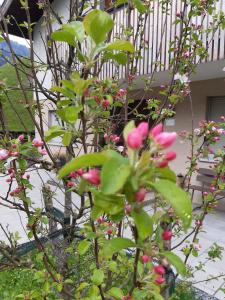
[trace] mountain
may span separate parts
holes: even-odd
[[[29,48],[24,45],[17,43],[19,42],[13,41],[11,39],[11,44],[14,51],[17,55],[24,57],[28,57],[29,53]],[[0,66],[5,64],[6,63],[6,59],[4,57],[8,58],[7,59],[11,57],[11,54],[8,46],[6,42],[4,41],[0,43]]]

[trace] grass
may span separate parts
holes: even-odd
[[[7,86],[10,90],[8,94],[11,102],[14,108],[14,110],[10,103],[5,96],[0,95],[0,99],[3,103],[3,111],[7,127],[9,131],[18,132],[25,132],[25,130],[21,123],[21,122],[17,114],[21,117],[25,125],[28,132],[34,131],[34,125],[25,107],[25,101],[23,93],[19,90],[11,90],[12,89],[18,88],[18,83],[16,73],[14,68],[9,64],[4,64],[0,69],[0,81],[4,80],[6,82]],[[29,87],[29,83],[27,77],[21,73],[21,77],[24,85]],[[33,95],[32,90],[26,93],[28,98],[32,103]]]

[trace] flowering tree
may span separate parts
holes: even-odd
[[[97,8],[97,3],[70,1],[70,14],[68,23],[64,25],[62,19],[48,0],[39,1],[39,9],[43,9],[47,40],[45,44],[47,63],[39,58],[32,44],[33,25],[27,0],[20,3],[27,16],[27,22],[21,25],[27,28],[30,41],[30,60],[16,56],[11,46],[8,31],[8,20],[2,16],[2,37],[8,44],[13,59],[7,61],[15,67],[19,88],[23,93],[27,110],[36,127],[38,137],[32,140],[25,133],[14,140],[7,131],[3,132],[0,153],[1,173],[7,175],[8,190],[6,196],[1,196],[1,205],[24,212],[27,219],[27,237],[34,240],[37,250],[32,257],[19,255],[17,235],[6,233],[9,243],[0,243],[1,269],[12,268],[31,269],[40,288],[24,293],[21,298],[28,299],[168,299],[168,289],[174,282],[176,276],[191,277],[193,272],[187,266],[188,258],[197,252],[197,237],[202,227],[206,214],[215,206],[217,194],[224,188],[223,178],[225,167],[223,150],[215,154],[219,160],[215,167],[216,177],[209,191],[204,193],[201,210],[198,215],[193,214],[189,191],[191,176],[197,169],[198,158],[224,133],[224,123],[203,122],[198,130],[187,133],[183,136],[191,141],[192,149],[188,171],[180,187],[176,182],[176,176],[168,164],[176,158],[176,153],[169,149],[177,137],[176,133],[163,131],[163,122],[167,117],[175,114],[174,107],[185,96],[192,102],[188,78],[195,68],[197,61],[207,56],[207,49],[203,47],[199,32],[204,31],[201,23],[198,28],[189,24],[193,16],[212,14],[215,21],[207,30],[213,34],[217,28],[224,25],[224,16],[214,11],[214,1],[184,1],[183,10],[177,13],[177,21],[181,27],[180,35],[171,44],[170,52],[174,58],[169,62],[172,73],[171,84],[161,89],[159,99],[142,100],[132,103],[130,96],[135,87],[136,67],[142,49],[146,43],[143,33],[146,18],[151,14],[151,1],[119,1],[114,5],[124,4],[130,21],[132,9],[137,9],[140,15],[136,30],[128,25],[118,39],[111,39],[111,33],[114,26],[113,16]],[[58,198],[64,208],[64,220],[53,214],[52,200],[55,196],[47,186],[43,185],[42,193],[45,200],[45,208],[35,208],[29,195],[32,188],[30,174],[31,168],[36,168],[38,163],[39,168],[56,175],[61,180],[54,183],[64,192],[64,199]],[[122,84],[116,76],[100,80],[101,72],[108,60],[123,65],[126,72]],[[51,127],[48,131],[44,131],[43,96],[56,110],[59,125]],[[48,143],[56,137],[61,137],[66,151],[64,167],[58,164],[57,157]],[[35,104],[27,97],[27,87],[21,79],[21,72],[32,78],[32,86],[35,96]],[[58,43],[65,43],[68,48],[69,58],[59,58]],[[42,83],[49,70],[56,84],[48,88]],[[220,256],[221,249],[215,246],[209,254],[209,259]],[[60,238],[51,241],[50,235],[58,228],[62,228]],[[184,261],[173,251],[183,243]],[[151,91],[154,72],[145,83],[145,91]],[[185,236],[178,245],[171,245],[172,236]],[[9,88],[5,85],[1,87],[1,94],[7,96]],[[146,112],[140,116],[138,109],[144,102]],[[163,1],[159,3],[165,11],[171,2]],[[83,271],[77,276],[77,266],[83,261]],[[53,21],[58,22],[59,30],[53,30]],[[146,200],[151,194],[153,198],[152,205]],[[141,38],[141,43],[136,45],[137,37]],[[0,118],[4,129],[4,118]],[[184,244],[191,237],[190,244]],[[135,125],[135,119],[140,121]]]

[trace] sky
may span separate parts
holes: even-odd
[[[25,39],[11,35],[10,36],[10,37],[12,40],[24,45],[28,46],[28,45]],[[4,1],[5,0],[0,0],[0,6]]]

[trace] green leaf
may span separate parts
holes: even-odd
[[[110,297],[112,297],[116,299],[122,299],[124,295],[122,290],[121,289],[116,287],[112,287],[107,293]]]
[[[105,242],[104,245],[103,252],[105,256],[109,257],[113,255],[115,253],[127,248],[133,248],[135,247],[135,243],[131,240],[127,238],[123,238],[119,237],[117,238],[112,238],[112,239]]]
[[[128,0],[116,0],[116,6],[122,5],[123,4],[127,4],[128,2]]]
[[[85,240],[83,240],[79,243],[78,248],[78,252],[80,255],[84,255],[88,250],[90,246],[91,245],[89,241]]]
[[[53,40],[57,41],[66,42],[71,45],[75,47],[75,43],[76,39],[80,42],[82,43],[84,39],[85,35],[83,24],[83,23],[78,21],[74,21],[63,25],[60,30],[53,32],[51,36]]]
[[[73,135],[72,132],[67,131],[63,136],[62,144],[65,146],[69,146]]]
[[[121,161],[117,160],[115,158],[107,161],[104,165],[101,174],[101,189],[104,194],[108,195],[113,194],[121,190],[130,174],[131,174],[131,167],[128,163],[127,165],[127,160],[124,159],[124,163],[122,165]]]
[[[176,174],[168,167],[164,167],[166,168],[156,168],[156,172],[159,177],[163,179],[167,179],[173,182],[176,182],[177,178],[176,180]]]
[[[45,133],[45,141],[48,142],[52,140],[53,138],[64,135],[65,133],[64,129],[62,127],[58,126],[53,126],[46,132]]]
[[[185,276],[186,274],[186,267],[184,263],[179,256],[178,256],[172,252],[168,251],[161,253],[162,255],[166,257],[171,264],[176,268],[176,270],[180,275]]]
[[[173,208],[175,212],[181,220],[182,220],[184,229],[186,229],[191,225],[192,217],[192,205],[190,197],[187,193],[175,184],[175,183],[165,179],[161,179],[154,183],[151,183],[150,186],[156,191],[163,196],[164,199],[169,202],[169,203]]]
[[[98,286],[101,285],[104,279],[104,273],[103,271],[99,269],[95,269],[93,275],[91,279],[94,284]]]
[[[65,107],[57,110],[57,113],[60,118],[64,121],[68,123],[75,123],[78,118],[78,115],[81,110],[82,110],[82,106],[76,106],[78,107],[72,106],[68,106],[70,107]]]
[[[113,59],[119,64],[122,65],[126,65],[127,61],[127,55],[124,53],[117,53],[113,55]]]
[[[123,51],[133,53],[134,51],[134,47],[129,41],[123,40],[117,40],[107,45],[106,49],[111,50]]]
[[[107,152],[102,152],[100,153],[91,153],[83,155],[79,157],[73,159],[62,168],[60,169],[59,174],[59,178],[62,178],[69,174],[69,173],[78,169],[83,168],[98,166],[103,165],[106,161],[108,159]]]
[[[112,195],[109,196],[101,193],[101,192],[95,190],[95,192],[93,189],[94,198],[94,202],[95,206],[98,206],[94,209],[98,209],[96,208],[103,210],[106,214],[111,215],[115,215],[124,211],[124,207],[125,203],[124,196]]]
[[[153,223],[151,218],[145,210],[138,211],[140,212],[133,211],[131,215],[133,218],[138,232],[138,236],[142,241],[151,236],[153,232]]]
[[[96,44],[98,44],[105,41],[107,37],[107,35],[112,29],[114,25],[114,23],[110,15],[102,10],[95,9],[86,15],[83,22],[86,33],[94,40]]]
[[[147,7],[143,4],[141,0],[133,0],[134,2],[134,4],[140,14],[143,14],[147,12]]]

